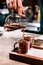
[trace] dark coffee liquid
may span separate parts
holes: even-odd
[[[26,53],[28,49],[28,42],[25,40],[20,40],[19,43],[19,49],[21,49],[21,53]]]

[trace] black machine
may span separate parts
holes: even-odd
[[[5,13],[8,12],[8,11],[6,3],[6,0],[0,0],[0,26],[3,26],[5,22],[5,19],[8,14],[9,13]]]

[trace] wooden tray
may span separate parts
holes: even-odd
[[[4,27],[5,30],[10,31],[19,29],[26,28],[24,27],[26,26],[17,24],[13,23],[15,24],[9,25],[5,24]]]
[[[38,39],[34,41],[34,43],[33,47],[39,49],[43,49],[43,40]]]
[[[27,63],[33,65],[43,65],[43,58],[41,57],[35,56],[28,54],[20,54],[16,52],[18,49],[17,47],[16,49],[15,49],[9,53],[9,58],[13,60],[15,60],[20,62]],[[33,49],[35,49],[34,47]],[[41,51],[43,51],[42,49]],[[37,50],[38,50],[38,49],[37,48]],[[39,51],[40,51],[40,50],[39,49]],[[37,54],[38,54],[38,53],[37,52]]]

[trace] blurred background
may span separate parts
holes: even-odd
[[[25,10],[25,14],[23,16],[19,17],[17,14],[18,12],[14,10],[14,14],[16,15],[13,18],[10,17],[15,22],[16,22],[16,23],[20,21],[20,22],[22,22],[22,23],[27,25],[27,28],[26,29],[30,29],[31,30],[31,27],[33,27],[32,30],[35,30],[36,31],[39,30],[39,27],[40,27],[40,7],[39,8],[38,1],[37,0],[23,0],[23,5]],[[7,5],[6,5],[6,0],[0,0],[0,26],[3,26],[5,24],[5,20],[7,16],[11,13],[11,11],[9,11],[9,9],[7,8]],[[26,23],[28,23],[26,24]],[[27,24],[28,24],[28,25]],[[30,28],[29,28],[30,27]],[[38,28],[37,28],[38,27]],[[35,28],[35,29],[34,28]],[[37,28],[37,29],[36,28]]]

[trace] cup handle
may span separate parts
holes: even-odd
[[[18,42],[14,43],[14,49],[16,49],[16,45],[17,43]]]

